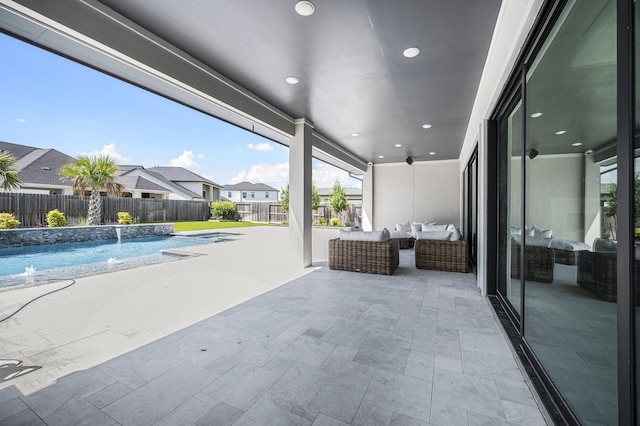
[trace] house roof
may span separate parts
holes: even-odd
[[[274,191],[278,192],[279,190],[272,187],[268,185],[261,183],[253,183],[245,181],[246,182],[242,182],[235,184],[228,184],[223,186],[222,189],[224,191]]]
[[[215,186],[220,187],[222,186],[183,167],[167,166],[155,166],[147,169],[157,173],[174,182],[203,182]]]
[[[54,149],[42,149],[34,147],[4,142],[0,142],[0,149],[9,153],[16,158],[15,168],[19,171],[18,176],[22,181],[25,187],[31,184],[43,185],[70,186],[70,183],[61,180],[59,173],[60,167],[71,162],[75,159],[68,155]]]
[[[116,182],[121,184],[128,190],[140,190],[166,193],[170,192],[167,188],[150,181],[141,176],[118,176],[115,180]]]
[[[168,179],[161,174],[153,171],[149,169],[145,169],[143,166],[131,165],[126,165],[122,166],[118,166],[121,171],[119,177],[124,177],[135,170],[140,171],[158,180],[163,184],[165,189],[169,189],[173,192],[183,193],[193,198],[202,198],[202,195],[194,192]]]
[[[343,188],[345,190],[345,194],[349,197],[355,197],[359,196],[362,197],[362,188],[356,187],[347,187]],[[334,188],[330,187],[332,188],[318,188],[318,191],[319,195],[324,196],[328,196]]]

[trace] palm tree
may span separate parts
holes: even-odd
[[[81,155],[74,161],[61,167],[60,172],[61,177],[66,181],[71,181],[73,191],[83,196],[88,187],[91,191],[88,212],[88,221],[90,225],[101,224],[101,205],[102,201],[100,192],[105,191],[107,195],[118,196],[122,193],[124,187],[115,181],[118,170],[114,160],[107,156],[87,156]]]
[[[9,191],[13,189],[18,189],[22,183],[22,182],[18,176],[18,170],[12,167],[15,165],[16,161],[15,157],[3,150],[0,150],[0,187],[5,190]]]

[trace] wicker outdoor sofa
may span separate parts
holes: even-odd
[[[525,254],[525,279],[531,281],[551,283],[554,278],[555,250],[550,248],[537,246],[527,246]],[[520,279],[520,260],[521,246],[512,241],[511,248],[511,278]]]
[[[397,238],[399,243],[399,248],[402,249],[412,249],[414,248],[415,238],[411,237],[403,237],[401,238]]]
[[[617,302],[617,249],[615,244],[607,240],[597,239],[594,243],[594,251],[584,251],[580,252],[577,271],[577,282],[579,286],[587,290],[598,299],[609,302]],[[640,283],[640,259],[634,260],[634,276],[636,289]],[[640,307],[640,292],[635,291],[635,304]]]
[[[368,241],[342,240],[338,238],[329,241],[329,268],[333,270],[341,270],[357,272],[378,274],[391,275],[395,272],[399,265],[399,243],[398,239],[390,239],[386,241]]]
[[[418,239],[414,241],[415,259],[415,266],[419,269],[424,269],[454,272],[468,272],[468,246],[465,240],[452,241],[446,240]]]

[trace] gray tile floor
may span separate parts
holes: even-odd
[[[94,368],[66,376],[51,386],[25,397],[13,386],[0,390],[0,425],[315,425],[545,425],[545,421],[484,298],[479,294],[473,275],[416,270],[411,251],[401,253],[401,268],[391,277],[329,270],[325,267],[224,312]]]

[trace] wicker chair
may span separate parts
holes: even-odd
[[[553,282],[554,274],[555,250],[550,248],[535,246],[527,246],[526,251],[525,280],[549,283]],[[511,243],[511,278],[520,279],[520,254],[521,250],[520,245]]]
[[[617,302],[617,252],[598,252],[582,251],[579,255],[577,281],[578,285],[584,288],[596,297],[601,300],[609,302]],[[635,287],[638,288],[640,284],[640,260],[634,260],[634,271]],[[636,306],[640,306],[640,291],[635,291],[635,302]]]
[[[468,272],[468,247],[467,242],[463,240],[455,241],[439,240],[419,239],[414,242],[415,256],[415,264],[417,269],[424,269],[454,272]]]
[[[393,239],[383,242],[360,241],[333,239],[329,241],[329,268],[335,270],[340,270],[387,275],[392,275],[399,266],[399,244],[398,239]]]
[[[578,264],[580,253],[584,250],[576,250],[576,251],[557,249],[553,249],[555,253],[555,262],[558,263],[568,265],[576,265]]]
[[[617,254],[614,252],[594,252],[586,251],[580,253],[578,265],[577,281],[578,285],[586,289],[600,300],[611,302],[617,302]]]

